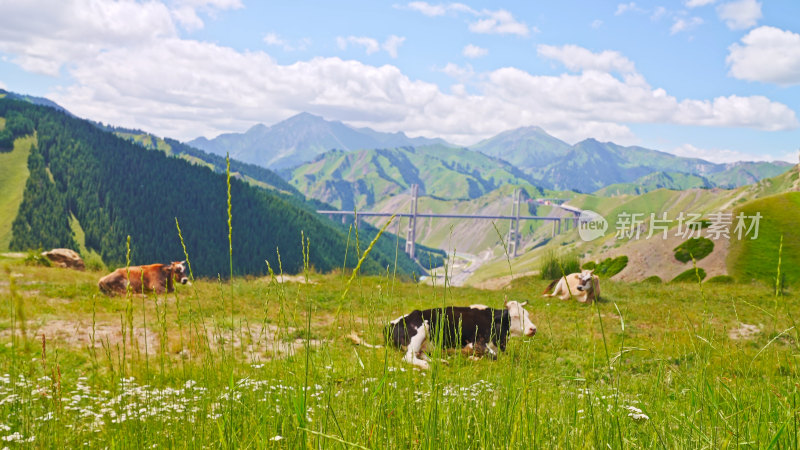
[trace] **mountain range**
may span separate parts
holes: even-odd
[[[733,188],[780,174],[792,165],[784,162],[744,162],[720,164],[696,158],[687,158],[656,150],[588,139],[571,145],[552,136],[539,127],[531,126],[506,131],[468,147],[458,147],[440,139],[410,138],[403,133],[382,133],[366,128],[356,128],[307,113],[302,113],[271,126],[257,125],[244,133],[227,133],[212,139],[200,138],[190,141],[189,145],[220,155],[230,152],[233,158],[276,170],[304,194],[342,205],[357,205],[361,202],[346,200],[361,195],[380,195],[384,188],[378,185],[367,187],[368,181],[362,180],[358,186],[351,184],[355,180],[353,173],[331,170],[328,175],[314,174],[313,180],[308,177],[314,169],[352,163],[358,158],[362,173],[378,170],[377,178],[385,179],[384,173],[393,170],[402,173],[407,180],[412,172],[423,172],[428,170],[417,163],[403,158],[395,160],[402,165],[389,169],[391,161],[377,162],[374,152],[354,159],[342,159],[344,154],[328,152],[335,149],[345,152],[373,150],[393,150],[393,154],[406,154],[400,149],[412,147],[429,147],[425,152],[428,156],[467,166],[479,158],[474,153],[482,154],[497,162],[491,170],[505,170],[509,163],[515,170],[516,182],[524,182],[550,189],[592,192],[619,183],[637,183],[638,179],[659,172],[691,175],[704,178],[707,182],[691,184],[697,186]],[[445,198],[475,198],[477,191],[465,197],[459,188]],[[490,170],[484,163],[478,170]],[[374,162],[367,170],[368,161]],[[472,182],[461,179],[462,184]],[[385,193],[396,192],[391,188]]]
[[[314,159],[315,157],[332,149],[351,150],[439,144],[448,145],[442,139],[410,138],[403,133],[381,133],[368,128],[355,128],[338,121],[327,121],[321,117],[306,113],[301,113],[272,126],[258,124],[243,133],[226,133],[210,140],[202,137],[189,141],[189,145],[223,156],[227,153],[233,158],[243,162],[250,163],[276,170],[289,168]]]

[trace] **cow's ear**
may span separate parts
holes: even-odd
[[[504,307],[507,307],[508,305],[508,295],[506,294],[504,294]]]

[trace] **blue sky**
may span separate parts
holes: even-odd
[[[535,125],[572,144],[589,137],[718,161],[780,159],[796,162],[800,141],[800,2],[793,0],[689,0],[628,2],[608,1],[430,2],[328,1],[250,2],[241,0],[108,1],[100,0],[0,0],[0,88],[51,98],[79,116],[185,140],[246,129],[257,123],[272,124],[304,111],[357,126],[443,138],[465,146],[511,128]]]

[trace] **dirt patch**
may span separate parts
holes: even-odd
[[[685,241],[681,236],[674,236],[675,230],[670,230],[666,239],[662,239],[660,234],[653,235],[650,239],[644,239],[645,235],[638,240],[607,251],[597,256],[597,260],[624,255],[628,256],[629,260],[627,267],[612,279],[627,282],[640,281],[650,276],[655,275],[659,276],[663,281],[668,282],[681,273],[692,268],[691,262],[683,263],[675,259],[673,249]],[[720,275],[727,275],[726,259],[729,251],[730,243],[727,239],[721,238],[713,241],[714,245],[713,252],[703,259],[697,262],[697,267],[704,269],[707,275],[706,279]]]
[[[83,348],[91,346],[93,329],[91,321],[51,320],[44,323],[37,321],[27,321],[25,333],[29,337],[41,342],[43,334],[48,346]],[[121,327],[119,324],[105,323],[96,323],[94,327],[94,340],[96,348],[101,348],[105,343],[113,348],[123,343]],[[156,349],[159,345],[159,339],[158,334],[149,329],[134,327],[133,334],[140,350],[145,351],[145,341],[148,349]],[[0,338],[10,337],[10,330],[5,330],[0,333]],[[22,331],[18,329],[16,334],[20,335]],[[125,336],[128,342],[129,337]]]
[[[300,274],[298,275],[285,275],[276,275],[274,278],[276,282],[280,283],[284,283],[317,284],[316,281],[309,278],[307,282],[305,275]],[[271,277],[263,277],[258,279],[260,281],[268,283],[272,282],[273,278]]]
[[[292,328],[282,328],[269,324],[265,325],[261,324],[224,329],[208,324],[205,333],[190,336],[187,328],[182,340],[176,329],[168,329],[168,338],[166,344],[167,352],[187,357],[192,353],[207,349],[218,351],[233,349],[254,361],[258,361],[291,354],[305,347],[306,340],[296,336],[296,330]],[[92,335],[94,332],[94,347],[98,349],[108,347],[113,351],[123,346],[123,332],[120,324],[111,322],[98,322],[93,327],[91,321],[57,319],[45,322],[35,321],[27,321],[25,334],[29,338],[40,342],[44,334],[47,347],[89,348],[92,344]],[[133,336],[140,352],[157,353],[161,347],[161,333],[150,327],[133,326]],[[313,339],[309,340],[310,347],[319,347],[323,341]],[[10,338],[11,330],[3,330],[0,334],[0,339]],[[131,342],[127,327],[124,341]],[[23,331],[16,329],[16,334],[20,337]],[[179,346],[183,340],[184,347]]]
[[[528,276],[538,275],[540,271],[531,271],[519,273],[517,274],[504,276],[487,280],[475,284],[472,286],[479,289],[494,290],[500,290],[509,286],[513,280]]]
[[[735,340],[751,340],[755,338],[762,330],[760,326],[741,323],[739,327],[728,330],[728,335],[730,339]]]

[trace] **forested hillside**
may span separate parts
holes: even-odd
[[[0,117],[22,116],[30,121],[38,141],[32,146],[28,163],[30,174],[18,214],[14,221],[11,248],[20,250],[61,246],[77,248],[69,223],[69,214],[74,215],[84,231],[86,247],[97,251],[110,267],[122,265],[126,259],[126,236],[131,236],[131,264],[139,264],[184,259],[174,220],[179,220],[188,252],[196,275],[215,276],[228,274],[227,184],[224,175],[161,152],[151,151],[100,129],[95,125],[49,108],[9,99],[0,99]],[[312,213],[309,206],[302,208],[280,197],[232,178],[233,244],[234,272],[244,274],[262,274],[267,272],[266,260],[277,270],[280,264],[286,272],[302,270],[301,231],[310,239],[310,264],[318,270],[328,271],[343,265],[348,236],[342,226]],[[397,259],[399,273],[409,273],[418,269],[402,252],[395,258],[395,240],[386,238],[371,254],[362,269],[374,272],[383,271]],[[346,263],[351,267],[356,263],[355,238]],[[362,240],[361,251],[367,246]]]

